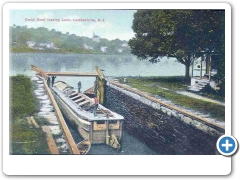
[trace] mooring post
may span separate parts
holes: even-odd
[[[106,121],[106,144],[109,145],[109,138],[110,140],[109,131],[109,123],[110,122]]]
[[[98,75],[97,80],[97,96],[99,100],[99,101],[102,105],[104,102],[104,91],[105,79],[103,74],[101,70],[96,66],[96,71]]]

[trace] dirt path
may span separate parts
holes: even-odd
[[[225,106],[225,103],[215,100],[205,97],[201,96],[202,95],[197,95],[197,94],[185,91],[176,91],[176,93],[188,96],[189,97],[190,97],[201,100],[217,104],[223,106]]]
[[[156,87],[158,88],[169,91],[177,93],[183,95],[197,99],[204,101],[213,103],[223,106],[225,106],[225,103],[209,98],[190,92],[186,91],[178,91],[170,90],[170,89],[159,86]],[[151,84],[147,85],[153,87],[154,84]]]

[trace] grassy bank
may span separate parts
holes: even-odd
[[[15,53],[58,53],[69,54],[73,53],[80,54],[92,54],[96,53],[90,50],[81,49],[79,50],[74,50],[62,49],[64,48],[60,49],[48,49],[42,50],[38,49],[34,49],[24,45],[19,45],[21,46],[14,46],[10,48],[10,52]]]
[[[223,106],[197,99],[176,93],[175,91],[182,91],[187,89],[187,85],[184,82],[184,77],[151,77],[145,78],[147,77],[141,78],[143,77],[139,78],[128,78],[127,80],[129,85],[133,87],[153,95],[156,95],[171,101],[175,104],[182,107],[199,111],[200,112],[207,114],[209,114],[214,118],[218,119],[220,121],[224,121],[225,117],[225,107]],[[211,95],[214,97],[216,96]]]
[[[36,107],[37,103],[33,93],[32,85],[29,77],[21,75],[10,77],[10,147],[10,154],[49,154],[48,146],[46,142],[46,138],[44,132],[39,127],[38,129],[34,128],[30,128],[30,127],[27,121],[27,117],[35,114],[37,109]]]

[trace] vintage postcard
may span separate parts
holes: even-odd
[[[231,134],[231,61],[225,64],[226,57],[231,57],[231,34],[231,7],[227,4],[219,3],[206,5],[202,4],[153,4],[129,3],[127,9],[124,3],[113,4],[109,3],[53,4],[24,4],[9,3],[4,6],[4,41],[8,46],[4,47],[4,75],[9,88],[5,91],[8,98],[5,116],[9,121],[4,123],[5,154],[6,174],[39,174],[38,168],[29,171],[16,168],[19,160],[39,166],[36,162],[47,160],[55,164],[52,172],[47,172],[47,163],[43,171],[47,174],[96,175],[121,175],[198,174],[200,169],[188,165],[200,166],[201,162],[209,162],[200,168],[203,174],[221,175],[228,174],[231,170],[231,158],[224,157],[234,154],[237,148],[237,141]],[[74,164],[66,171],[56,171],[63,168],[60,162]],[[192,171],[187,173],[180,164],[183,160]],[[208,167],[221,165],[225,165],[210,171]],[[16,161],[15,167],[10,168],[10,161]],[[79,173],[79,163],[83,165]],[[149,165],[145,169],[141,164]]]

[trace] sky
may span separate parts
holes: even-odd
[[[83,36],[92,37],[94,33],[102,38],[106,38],[110,40],[117,39],[124,40],[128,40],[134,37],[134,33],[131,27],[132,27],[133,16],[136,10],[10,10],[10,26],[15,25],[26,26],[30,28],[47,27],[49,30],[54,29],[60,31],[64,33],[68,32],[71,34],[75,34],[79,36]],[[78,19],[83,19],[89,21],[73,21]],[[38,21],[38,18],[42,19],[46,21]],[[71,21],[62,21],[70,18]],[[49,22],[48,19],[54,20]],[[34,19],[34,21],[30,21],[30,19]]]

